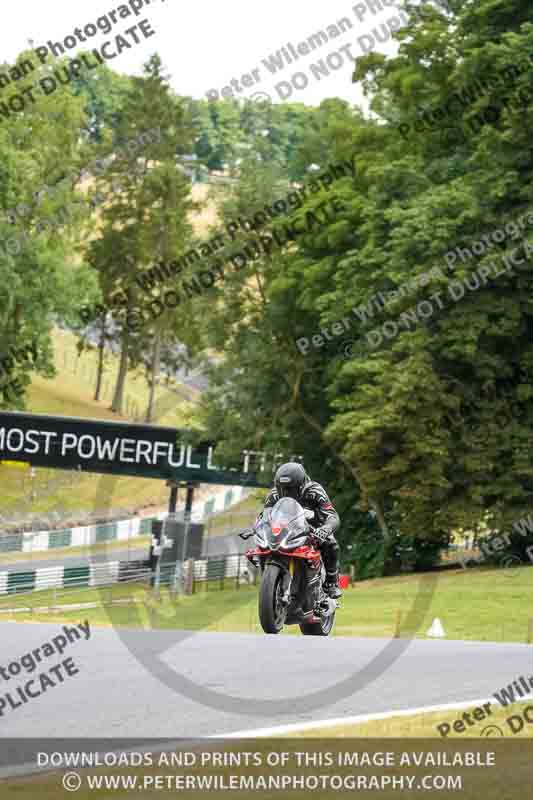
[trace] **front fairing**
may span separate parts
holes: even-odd
[[[272,508],[266,509],[262,519],[256,526],[255,531],[256,541],[259,547],[274,551],[295,549],[306,544],[309,533],[309,529],[304,510],[298,502],[291,498],[286,497],[280,499]]]

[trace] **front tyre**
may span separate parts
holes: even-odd
[[[259,619],[264,632],[268,634],[279,634],[283,628],[286,616],[286,608],[281,601],[283,593],[283,573],[277,565],[269,564],[265,568],[261,582],[259,594]]]
[[[324,636],[328,636],[332,631],[335,619],[335,611],[332,614],[322,619],[316,623],[300,623],[299,627],[303,635]]]

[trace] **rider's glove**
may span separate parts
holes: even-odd
[[[328,529],[324,528],[318,528],[313,531],[313,537],[321,544],[323,543],[330,537],[331,533]]]

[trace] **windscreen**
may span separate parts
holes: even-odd
[[[270,520],[272,527],[290,528],[291,533],[305,533],[308,528],[303,507],[295,500],[287,497],[279,500],[271,511]]]

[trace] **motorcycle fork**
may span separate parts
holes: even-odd
[[[290,599],[290,594],[293,580],[294,572],[294,567],[295,567],[293,558],[289,558],[288,571],[285,577],[286,583],[284,587],[285,590],[281,600],[283,604],[288,604]],[[287,579],[287,574],[288,576],[288,582]]]

